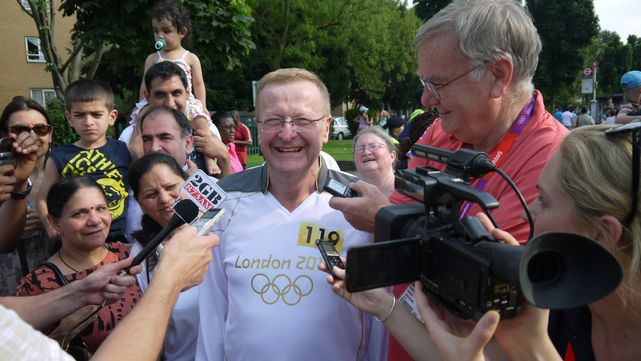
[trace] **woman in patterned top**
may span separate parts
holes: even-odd
[[[129,246],[118,242],[105,245],[111,223],[111,218],[106,199],[100,186],[94,181],[85,177],[65,177],[54,183],[47,196],[47,204],[49,211],[49,220],[61,238],[61,248],[47,261],[60,270],[67,283],[82,279],[102,265],[115,262],[129,257]],[[83,342],[87,345],[90,352],[94,352],[112,330],[132,309],[135,303],[141,296],[140,288],[135,283],[124,295],[121,300],[103,308],[97,313],[97,318],[80,333]],[[22,279],[17,289],[17,296],[35,295],[48,292],[61,287],[61,283],[50,266],[42,265],[37,267],[29,274]]]

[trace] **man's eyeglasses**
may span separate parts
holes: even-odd
[[[30,132],[32,129],[38,136],[44,136],[48,134],[52,131],[52,126],[47,124],[38,124],[32,127],[24,125],[15,125],[8,128],[10,132],[17,135],[23,132]]]
[[[368,143],[370,144],[358,146],[353,148],[353,153],[358,154],[366,153],[365,152],[366,150],[372,152],[378,149],[385,148],[386,146],[385,144],[379,143]]]
[[[632,133],[633,154],[632,161],[633,172],[632,177],[632,188],[631,192],[632,198],[632,203],[631,210],[622,223],[624,226],[628,227],[634,219],[637,212],[638,202],[640,168],[641,152],[641,122],[632,122],[627,124],[607,129],[605,132],[606,136],[630,132]]]
[[[321,120],[326,119],[327,116],[323,116],[317,119],[297,118],[289,120],[286,120],[282,118],[274,118],[263,120],[257,120],[256,123],[261,124],[260,131],[262,132],[271,133],[280,132],[284,127],[285,123],[289,123],[292,127],[292,129],[300,131],[300,130],[311,129],[311,125]]]
[[[440,84],[435,84],[430,81],[423,78],[418,74],[419,79],[425,90],[426,90],[435,98],[440,101],[441,99],[440,95],[438,92],[438,90],[446,86],[467,75],[478,68],[486,64],[487,63],[482,63],[473,67],[462,74],[444,83]]]

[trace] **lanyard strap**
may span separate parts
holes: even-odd
[[[499,168],[504,158],[529,122],[531,120],[536,98],[536,93],[521,111],[513,123],[508,132],[500,141],[493,152],[491,152],[489,156],[492,163]],[[495,174],[492,171],[476,181],[474,187],[479,190],[483,190],[491,178]],[[462,219],[467,216],[472,206],[472,202],[468,201],[465,201],[462,207],[459,219]]]

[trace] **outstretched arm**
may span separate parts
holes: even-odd
[[[358,197],[348,198],[332,197],[329,202],[329,206],[342,212],[345,218],[354,228],[371,233],[374,233],[375,228],[374,224],[376,213],[382,208],[391,204],[387,197],[375,186],[362,181],[349,184],[351,188],[361,195]]]
[[[219,238],[211,233],[206,236],[197,236],[196,228],[185,226],[173,234],[163,250],[151,284],[132,312],[113,330],[97,351],[92,360],[156,360],[161,350],[172,309],[181,291],[202,282],[209,263],[212,258],[211,248],[219,244]]]
[[[105,298],[109,304],[120,299],[126,290],[136,282],[133,275],[119,275],[120,271],[131,263],[132,258],[121,261],[105,265],[90,274],[84,279],[72,282],[65,286],[36,296],[16,297],[6,297],[0,298],[1,304],[16,311],[21,318],[37,329],[43,329],[52,325],[82,307],[88,305],[100,305]],[[133,268],[133,274],[140,272],[140,266]]]
[[[345,288],[345,270],[334,267],[333,272],[340,278],[334,279],[331,275],[327,276],[327,282],[331,285],[334,292],[359,310],[374,315],[383,322],[386,328],[399,342],[408,353],[417,361],[428,360],[439,360],[436,347],[431,341],[424,325],[413,315],[391,294],[382,288],[353,293],[348,292]],[[326,266],[323,262],[318,268],[326,272]]]

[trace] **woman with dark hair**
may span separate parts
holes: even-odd
[[[136,240],[132,248],[132,255],[137,254],[162,228],[166,226],[174,213],[172,207],[178,199],[181,188],[185,182],[186,175],[173,157],[160,153],[152,153],[137,160],[131,165],[128,178],[135,197],[144,213],[141,220],[142,230],[133,234]],[[172,312],[171,319],[164,343],[164,360],[195,360],[196,344],[199,326],[198,309],[198,285],[181,293]],[[158,260],[158,254],[153,253],[142,263],[143,269],[136,277],[144,294],[154,275],[154,270]]]
[[[13,295],[19,280],[33,268],[44,261],[47,257],[47,247],[46,236],[36,208],[31,206],[34,202],[43,179],[45,161],[52,139],[52,129],[51,122],[44,108],[34,100],[20,96],[16,96],[5,107],[0,118],[0,132],[2,137],[6,137],[12,134],[16,136],[23,132],[34,132],[40,144],[35,168],[29,177],[32,185],[31,191],[27,198],[27,215],[23,233],[16,250],[10,254],[0,255],[0,271],[3,276],[0,280],[0,296]]]
[[[17,296],[28,296],[49,292],[73,281],[83,279],[102,265],[119,261],[129,256],[129,246],[119,242],[107,244],[105,242],[109,233],[111,218],[106,198],[100,186],[93,180],[86,177],[74,176],[62,178],[53,184],[46,198],[49,214],[49,221],[60,236],[61,245],[59,250],[49,259],[47,264],[40,265],[22,279],[17,289]],[[130,312],[141,295],[140,288],[135,283],[124,295],[120,301],[104,307],[97,314],[97,318],[79,333],[81,338],[91,352],[95,352],[114,327]]]

